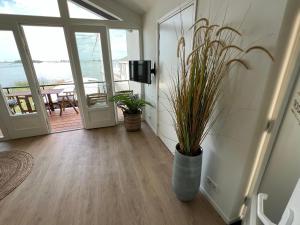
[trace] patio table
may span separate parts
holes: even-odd
[[[4,95],[9,98],[16,98],[19,104],[20,104],[19,96],[25,97],[25,102],[29,113],[34,111],[31,106],[29,99],[29,97],[32,97],[31,91],[18,91],[20,92],[15,92]],[[53,89],[45,89],[41,90],[41,94],[42,96],[46,96],[48,100],[49,105],[51,110],[54,111],[54,108],[51,96],[52,94],[56,94],[57,95],[64,91],[64,89],[57,89],[51,88]]]

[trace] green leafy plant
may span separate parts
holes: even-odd
[[[179,142],[180,152],[186,155],[194,155],[199,154],[199,147],[215,122],[216,117],[214,113],[216,109],[217,101],[222,91],[221,88],[222,82],[234,64],[239,64],[248,70],[250,68],[244,57],[251,52],[255,50],[260,51],[268,56],[273,60],[275,60],[268,50],[260,46],[250,46],[245,50],[234,43],[236,37],[242,39],[242,34],[237,30],[229,26],[211,25],[207,18],[201,18],[190,28],[194,30],[193,35],[192,51],[186,58],[185,39],[183,36],[179,39],[177,51],[177,56],[180,63],[177,77],[174,81],[171,91],[170,99],[174,113],[173,117],[176,131]]]
[[[143,107],[144,107],[147,105],[153,106],[150,103],[140,98],[136,95],[130,94],[119,94],[114,96],[113,96],[109,99],[112,101],[116,103],[119,108],[124,112],[122,113],[133,114],[141,114],[142,112]]]

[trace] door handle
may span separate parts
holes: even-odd
[[[264,225],[277,225],[274,223],[265,215],[264,210],[264,200],[266,200],[268,199],[268,195],[263,193],[259,193],[261,194],[258,194],[258,201],[257,214],[259,218]],[[278,225],[292,225],[294,218],[294,211],[291,209],[289,209],[287,214],[282,217],[281,220]]]
[[[268,219],[264,213],[264,200],[267,200],[268,196],[267,194],[261,193],[259,194],[258,195],[258,201],[257,214],[259,218],[264,225],[276,225],[276,224],[272,222],[272,221]]]

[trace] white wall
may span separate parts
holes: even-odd
[[[249,55],[248,60],[251,66],[251,71],[246,71],[240,68],[231,73],[230,78],[227,84],[226,95],[223,102],[227,107],[225,111],[219,119],[213,131],[207,138],[203,146],[205,151],[204,155],[202,179],[202,187],[227,222],[235,219],[239,214],[239,210],[243,201],[243,197],[253,161],[258,140],[258,132],[261,128],[261,107],[264,107],[263,103],[264,89],[266,87],[269,76],[273,76],[269,72],[272,64],[268,58],[258,53]],[[223,20],[226,8],[228,8],[226,19],[227,23],[235,27],[240,27],[244,37],[242,47],[247,46],[252,43],[265,46],[275,55],[276,44],[285,7],[287,0],[267,0],[263,1],[259,0],[252,0],[249,4],[248,0],[235,1],[231,0],[226,1],[220,0],[199,0],[198,5],[198,17],[207,16],[214,23]],[[156,4],[147,13],[144,18],[144,59],[156,60],[156,21],[183,1],[176,1],[166,0]],[[145,85],[145,93],[146,99],[156,105],[156,84],[154,80],[152,85]],[[147,107],[145,117],[147,121],[154,130],[156,129],[156,108]],[[210,176],[217,185],[217,190],[210,190],[205,183],[206,176]]]
[[[135,12],[131,10],[129,5],[123,5],[123,4],[112,1],[102,0],[89,0],[94,3],[100,7],[117,16],[121,18],[125,22],[129,25],[131,25],[131,28],[138,28],[141,26],[142,22],[142,17],[138,14]],[[113,23],[110,24],[113,25]]]

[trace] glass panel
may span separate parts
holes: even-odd
[[[140,60],[139,34],[138,30],[111,29],[110,30],[110,38],[112,59],[115,91],[116,94],[126,92],[134,94],[141,95],[141,84],[133,81],[129,81],[129,60]],[[123,121],[123,115],[120,109],[118,109],[118,117],[119,121]]]
[[[32,113],[36,112],[35,108],[34,103],[28,83],[28,82],[19,53],[12,31],[0,31],[0,84],[2,88],[4,94],[6,98],[6,102],[11,115],[19,114]]]
[[[36,73],[42,92],[45,106],[49,114],[49,119],[53,132],[64,130],[82,128],[78,109],[77,111],[78,103],[69,58],[63,27],[23,26],[24,31]]]
[[[70,17],[71,18],[75,18],[90,19],[105,20],[107,19],[103,17],[81,6],[71,1],[67,1]]]
[[[3,138],[4,136],[2,130],[0,128],[0,138]]]
[[[39,83],[43,88],[45,84],[46,85],[51,85],[56,86],[62,84],[68,83],[73,84],[73,79],[65,38],[64,31],[62,27],[52,27],[30,26],[23,26],[24,31],[30,52],[32,58]],[[73,87],[74,90],[74,84]]]
[[[56,0],[0,0],[0,14],[10,14],[23,15],[42,16],[59,17],[60,15],[58,5]]]
[[[80,63],[81,71],[83,78],[85,92],[87,104],[89,107],[102,106],[107,104],[107,95],[106,82],[104,70],[102,50],[101,43],[101,38],[99,33],[92,33],[76,32],[75,34],[78,51]]]

